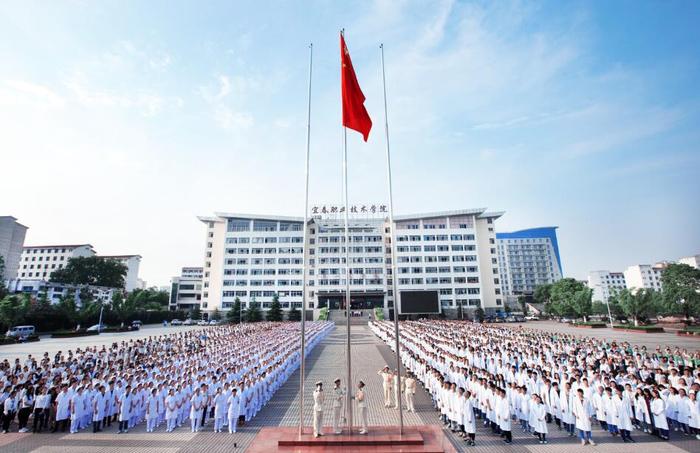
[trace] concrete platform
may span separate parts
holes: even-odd
[[[263,427],[248,448],[247,452],[362,452],[385,452],[450,453],[456,451],[439,427],[428,425],[406,426],[403,435],[399,434],[398,427],[390,426],[370,426],[368,435],[352,434],[326,434],[317,438],[312,435],[310,427],[305,429],[305,434],[299,438],[297,427]],[[333,433],[329,426],[324,432]]]

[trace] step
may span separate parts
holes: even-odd
[[[297,438],[280,439],[277,446],[284,447],[303,446],[307,447],[320,446],[332,447],[337,446],[407,446],[415,445],[418,446],[423,445],[424,441],[422,434],[417,432],[413,432],[402,435],[394,434],[381,434],[381,433],[365,435],[326,435],[316,438],[309,434],[303,435],[301,439]]]

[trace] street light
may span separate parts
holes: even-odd
[[[101,331],[102,321],[104,306],[104,302],[101,303],[101,308],[99,317],[98,326],[98,335]]]

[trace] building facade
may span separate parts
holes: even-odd
[[[59,245],[25,246],[23,249],[17,273],[17,279],[44,280],[49,280],[51,275],[55,270],[64,268],[67,264],[69,259],[77,257],[83,257],[94,256],[95,252],[92,245],[88,244],[76,244],[74,245]]]
[[[509,296],[515,296],[532,294],[537,286],[545,284],[551,284],[561,279],[563,275],[556,231],[557,227],[540,227],[505,233],[497,233],[496,238],[498,249],[498,257],[503,293]]]
[[[627,287],[625,276],[622,272],[612,272],[607,270],[589,271],[587,282],[587,286],[593,291],[592,300],[607,303],[611,296],[621,291]]]
[[[681,264],[685,264],[688,265],[697,269],[700,269],[700,254],[696,255],[681,258],[677,261]]]
[[[268,309],[276,293],[284,309],[302,306],[304,265],[307,259],[307,310],[319,311],[323,306],[335,309],[344,306],[346,282],[345,237],[344,221],[341,217],[311,218],[305,226],[302,218],[219,213],[211,217],[199,217],[206,226],[206,234],[202,292],[202,311],[229,310],[238,297],[245,308],[255,303],[262,309]],[[499,309],[503,305],[496,248],[495,222],[503,213],[488,213],[484,208],[395,217],[397,290],[433,290],[438,292],[442,310],[449,315],[461,309],[482,307],[486,311]],[[388,315],[394,304],[391,268],[391,227],[386,218],[381,216],[352,217],[349,223],[351,304],[353,309],[382,307]],[[304,245],[304,228],[308,229],[308,244]]]
[[[140,264],[142,257],[139,255],[100,255],[99,258],[114,260],[126,266],[127,270],[125,277],[125,290],[130,292],[135,289],[143,289],[143,285],[138,276]]]
[[[170,296],[169,303],[169,309],[173,311],[178,310],[190,311],[201,306],[202,287],[203,267],[183,267],[179,276],[172,277],[169,292]]]
[[[624,272],[624,275],[627,289],[632,291],[642,289],[662,290],[662,285],[661,276],[662,272],[665,267],[665,263],[658,263],[654,265],[642,264],[629,266]]]
[[[49,282],[41,279],[18,279],[10,281],[8,290],[13,293],[18,293],[29,294],[36,298],[45,293],[50,303],[54,304],[58,303],[61,299],[68,296],[73,297],[78,307],[80,307],[82,303],[81,297],[84,292],[89,292],[93,300],[105,303],[110,303],[114,294],[123,291],[120,289],[107,287],[87,285],[75,285]]]
[[[17,218],[10,216],[0,216],[0,252],[4,265],[4,270],[0,276],[0,282],[8,281],[17,278],[17,271],[21,259],[27,227],[17,222]]]

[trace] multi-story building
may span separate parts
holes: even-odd
[[[308,242],[304,248],[304,220],[294,217],[217,213],[212,217],[199,217],[206,225],[205,259],[202,293],[202,310],[229,310],[238,296],[245,308],[255,303],[264,309],[269,308],[274,294],[278,295],[283,308],[301,307],[305,257],[307,261],[307,310],[318,310],[323,307],[338,308],[344,305],[347,266],[345,260],[345,227],[343,218],[312,218],[307,223]],[[485,208],[395,217],[397,290],[437,290],[443,311],[451,315],[460,307],[496,310],[503,305],[496,249],[495,221],[503,213],[488,213]],[[391,265],[391,226],[385,217],[352,218],[349,223],[351,304],[353,308],[381,307],[388,313],[393,304]]]
[[[685,264],[688,265],[697,269],[700,269],[700,254],[691,256],[687,257],[681,258],[677,261],[681,264]]]
[[[497,233],[498,257],[503,293],[509,296],[514,296],[532,294],[538,285],[554,283],[562,278],[562,267],[556,232],[557,227],[540,227],[505,233]]]
[[[662,286],[661,275],[664,268],[666,267],[664,263],[658,263],[654,265],[642,264],[629,266],[624,272],[624,275],[627,289],[631,290],[646,289],[661,290]]]
[[[74,245],[54,245],[32,246],[24,246],[17,272],[17,278],[22,279],[30,279],[49,280],[52,273],[57,269],[61,269],[67,265],[69,259],[77,257],[83,257],[94,256],[95,252],[92,245],[88,244],[78,244]]]
[[[171,279],[169,306],[169,310],[181,310],[190,311],[197,307],[201,306],[203,267],[182,267],[180,276],[176,276]]]
[[[29,294],[38,299],[44,293],[51,304],[58,303],[61,299],[67,296],[73,297],[78,307],[81,306],[83,294],[89,292],[93,300],[105,303],[111,302],[113,295],[123,290],[116,288],[88,285],[75,285],[49,282],[42,279],[17,279],[11,281],[8,290],[14,293],[20,293]]]
[[[135,289],[143,289],[140,280],[138,276],[141,259],[141,255],[99,255],[100,258],[114,260],[126,266],[127,270],[125,277],[125,291],[131,291]]]
[[[607,303],[610,297],[619,292],[627,287],[625,277],[622,272],[612,272],[607,270],[589,271],[587,282],[587,286],[593,291],[592,300]]]
[[[0,252],[4,265],[4,272],[0,273],[0,283],[17,278],[17,271],[22,253],[27,227],[17,222],[17,218],[10,216],[0,216]]]

